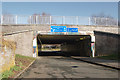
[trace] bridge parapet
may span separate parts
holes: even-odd
[[[41,34],[54,35],[93,35],[95,33],[92,31],[85,31],[73,32],[56,32],[44,31],[37,31],[37,33],[43,35]]]
[[[50,32],[51,30],[51,25],[3,25],[2,28],[2,33],[12,33],[20,31],[29,30],[40,31],[47,32],[45,31]],[[70,28],[68,27],[73,28],[78,28],[79,30],[78,31],[84,32],[82,31],[90,33],[88,32],[92,31],[99,31],[112,33],[117,34],[119,34],[118,31],[119,28],[114,26],[115,27],[111,26],[107,27],[109,26],[105,27],[107,26],[92,26],[78,25],[79,26],[71,25],[62,25],[67,27]],[[59,24],[58,26],[60,26]]]

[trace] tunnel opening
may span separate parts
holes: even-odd
[[[39,49],[38,56],[60,56],[61,55],[62,57],[61,50],[61,44],[41,44],[41,49]]]
[[[91,39],[90,35],[52,35],[38,34],[37,36],[38,52],[38,56],[86,56],[84,57],[88,56],[91,56]]]

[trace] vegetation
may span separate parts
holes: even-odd
[[[21,69],[22,65],[20,66],[16,66],[16,65],[13,67],[8,71],[8,70],[2,73],[2,78],[7,78],[13,75],[14,75],[14,71],[18,71],[22,69],[22,67]]]
[[[15,58],[24,58],[22,59],[27,58],[31,60],[35,60],[35,58],[27,56],[23,56],[23,55],[16,54]]]
[[[15,57],[15,66],[14,66],[11,68],[10,68],[9,72],[7,69],[6,71],[2,73],[2,76],[3,80],[9,78],[13,78],[20,72],[24,69],[34,60],[35,60],[35,58],[26,56],[21,56],[23,55],[16,54]]]
[[[120,60],[118,54],[110,54],[112,55],[104,56],[98,56],[98,58],[106,59],[113,60]]]

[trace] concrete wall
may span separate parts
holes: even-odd
[[[77,26],[79,27],[79,31],[99,31],[111,33],[118,34],[118,27],[116,26]]]
[[[4,36],[5,39],[8,40],[10,39],[16,42],[17,43],[17,47],[16,52],[18,54],[20,54],[28,56],[32,56],[33,51],[32,47],[33,33],[32,31],[30,32],[26,32],[26,31],[21,33],[17,33],[17,31],[30,30],[41,31],[50,31],[51,27],[51,25],[3,25],[2,28],[2,32],[5,34],[16,32],[16,34],[13,34]],[[79,31],[95,31],[93,30],[98,31],[100,31],[113,33],[118,34],[118,28],[116,27],[98,26],[82,26],[78,25],[80,26],[69,25],[65,25],[65,26],[70,27],[78,27],[79,29]],[[101,42],[104,42],[104,40],[107,40],[109,43],[110,41],[108,41],[109,39],[105,38],[106,39],[102,39],[104,35],[103,36],[101,35],[96,35],[96,50],[97,50],[99,51],[95,53],[101,53],[99,49],[101,48],[105,51],[106,50],[107,52],[107,49],[103,49],[104,44]],[[112,44],[115,46],[116,42],[115,44],[116,41],[114,41]],[[66,45],[69,46],[71,46],[72,48],[73,44],[70,45]],[[112,45],[111,48],[111,49],[115,50],[113,49],[117,47],[114,47],[112,49]],[[111,38],[111,40],[115,40],[114,39]],[[74,51],[76,51],[75,49]],[[76,47],[77,49],[77,46]]]
[[[43,31],[45,31],[50,32],[51,30],[51,25],[7,25],[5,26],[6,25],[2,26],[2,32],[5,33],[9,33],[18,31],[29,30]],[[79,29],[79,31],[97,31],[108,32],[118,34],[118,27],[114,26],[115,27],[109,26],[89,26],[81,25],[77,26],[71,25],[58,25],[61,26],[74,27],[78,27]]]
[[[120,50],[118,46],[120,46],[119,39],[120,41],[120,35],[116,34],[102,32],[96,31],[94,32],[95,34],[95,40],[96,38],[95,47],[96,48],[95,52],[97,56],[102,55],[116,54],[118,54],[118,49],[120,53]]]
[[[0,47],[1,45],[2,47],[0,54],[0,74],[6,70],[8,70],[15,65],[15,54],[19,54],[21,55],[33,57],[33,31],[22,31],[24,32],[12,33],[11,33],[3,35],[2,40],[0,43]],[[0,77],[1,79],[1,74]]]
[[[9,69],[15,65],[15,53],[16,45],[14,41],[6,40],[2,40],[2,44],[0,43],[1,48],[2,47],[0,55],[0,73],[6,71],[7,70],[11,70]],[[0,78],[1,80],[1,75]]]
[[[16,49],[15,53],[18,54],[19,54],[27,56],[31,56],[32,58],[33,54],[33,45],[32,40],[33,42],[33,31],[27,32],[28,31],[24,32],[13,34],[10,35],[10,34],[3,36],[5,40],[12,40],[16,42]]]
[[[39,56],[40,51],[41,53],[42,44],[39,42],[41,42],[37,34],[37,41],[38,53],[37,55]]]
[[[85,39],[81,41],[74,43],[63,43],[61,46],[61,50],[64,54],[65,53],[66,56],[91,56],[91,52],[90,41],[90,37],[89,39]]]

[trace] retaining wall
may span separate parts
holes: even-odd
[[[1,50],[0,57],[0,73],[5,71],[6,70],[11,70],[9,69],[15,65],[15,55],[16,43],[14,41],[6,40],[2,40],[2,44],[0,44],[2,48]]]
[[[32,58],[33,54],[33,46],[32,48],[33,44],[33,31],[26,31],[24,32],[16,33],[12,34],[8,34],[4,36],[3,36],[5,40],[12,40],[16,42],[16,49],[15,53],[18,54],[20,54],[26,56],[31,56]]]
[[[120,35],[116,34],[109,33],[97,31],[94,31],[95,39],[96,39],[95,43],[95,47],[96,49],[95,50],[96,56],[105,55],[114,54],[118,54],[119,51],[120,53],[119,45],[120,47],[120,42],[119,44],[120,39]]]
[[[29,30],[42,31],[49,31],[50,33],[51,29],[51,25],[3,25],[2,28],[2,32],[5,33],[10,33],[18,31]],[[92,26],[78,25],[79,26],[73,25],[55,25],[58,26],[62,26],[71,27],[75,27],[79,28],[79,31],[99,31],[113,33],[118,34],[118,27],[116,26]]]

